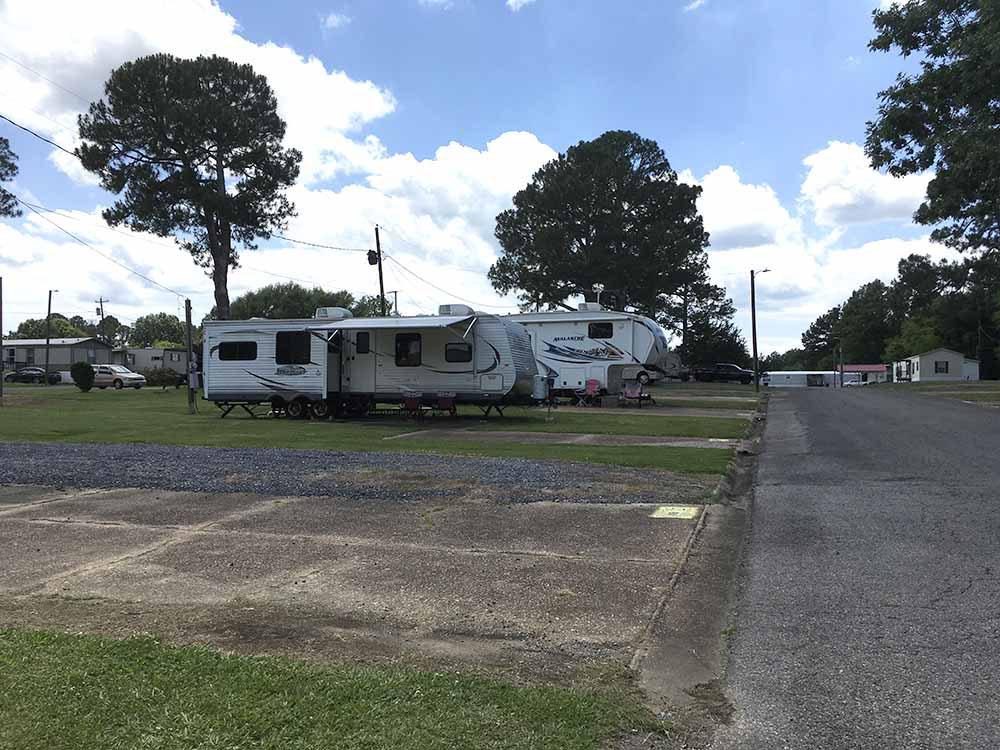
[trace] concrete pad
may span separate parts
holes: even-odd
[[[88,566],[107,563],[134,552],[149,548],[165,537],[165,533],[154,530],[78,524],[35,523],[10,518],[0,519],[0,591],[9,592],[35,591],[41,588],[49,578]]]
[[[385,440],[412,441],[443,439],[463,440],[473,438],[478,441],[538,444],[559,444],[656,447],[661,446],[710,448],[724,448],[736,446],[736,440],[717,438],[699,438],[664,436],[605,435],[597,434],[567,433],[554,433],[530,431],[508,431],[473,429],[428,429],[390,437]]]
[[[298,537],[277,537],[229,532],[207,532],[117,565],[60,580],[58,592],[70,595],[133,599],[157,603],[216,604],[236,598],[300,606],[322,606],[325,610],[364,619],[379,616],[416,627],[485,633],[504,632],[544,633],[561,641],[632,642],[641,635],[673,571],[673,564],[593,561],[530,554],[474,553],[366,543],[352,544]]]
[[[391,544],[406,544],[455,549],[477,549],[509,552],[519,551],[607,560],[669,560],[673,551],[683,545],[692,525],[681,521],[650,518],[655,506],[549,503],[500,505],[463,501],[451,501],[404,508],[373,506],[332,498],[303,498],[221,523],[215,528],[248,532],[290,535],[329,535],[351,540],[368,540]]]
[[[267,501],[256,495],[175,492],[140,489],[128,489],[72,496],[24,509],[16,514],[17,518],[84,521],[98,523],[134,524],[147,526],[188,527],[201,525],[234,513],[256,507]]]

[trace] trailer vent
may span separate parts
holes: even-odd
[[[351,312],[345,308],[337,307],[321,307],[316,309],[314,316],[317,319],[340,320],[353,317]]]
[[[474,310],[467,305],[459,304],[447,304],[439,306],[438,314],[442,316],[470,316],[474,314]]]
[[[582,312],[593,312],[602,311],[605,309],[598,303],[583,302],[578,305],[578,310]]]

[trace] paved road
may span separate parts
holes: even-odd
[[[772,399],[757,485],[750,548],[728,674],[729,693],[738,710],[734,723],[717,734],[714,748],[1000,748],[1000,411],[950,401],[875,389],[783,391]]]

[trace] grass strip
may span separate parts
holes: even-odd
[[[654,719],[620,691],[598,692],[546,686],[518,686],[485,678],[425,672],[400,667],[316,666],[279,657],[235,656],[200,647],[169,647],[147,637],[123,640],[7,629],[0,636],[0,746],[28,750],[155,748],[161,750],[208,748],[279,750],[402,748],[597,749],[614,735],[635,730],[657,731]]]

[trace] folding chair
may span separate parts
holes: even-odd
[[[576,405],[586,407],[601,406],[600,381],[596,379],[589,379],[585,381],[585,388],[575,391]]]

